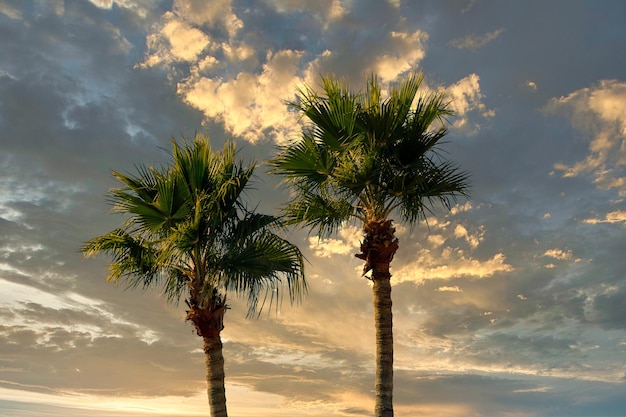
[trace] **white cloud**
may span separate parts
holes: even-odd
[[[155,2],[152,0],[88,0],[97,7],[103,9],[112,9],[114,3],[117,7],[130,9],[136,12],[139,16],[143,18],[147,16],[148,10],[155,7]],[[65,0],[57,0],[57,3],[64,3]],[[50,0],[38,0],[41,2],[46,2]]]
[[[254,59],[255,55],[254,49],[250,46],[245,44],[233,45],[227,44],[222,44],[222,49],[230,61],[234,63]]]
[[[604,219],[593,218],[585,219],[582,221],[589,224],[608,223],[626,223],[626,211],[617,210],[617,211],[610,212],[605,215]]]
[[[232,13],[231,2],[230,0],[214,0],[210,1],[200,0],[175,0],[173,6],[174,12],[182,18],[196,25],[204,25],[202,24],[214,25],[224,19],[228,14]]]
[[[363,235],[361,229],[355,226],[347,226],[340,229],[338,234],[339,238],[338,239],[330,238],[321,239],[316,237],[309,237],[309,247],[315,252],[315,256],[324,258],[333,256],[334,255],[346,255],[354,252],[359,248]]]
[[[202,51],[209,43],[209,37],[199,29],[195,28],[183,21],[172,19],[162,28],[162,33],[168,41],[170,45],[169,51],[175,60],[194,61]]]
[[[463,292],[463,290],[458,286],[441,286],[436,289],[436,291],[441,292]]]
[[[393,54],[384,54],[378,57],[374,66],[373,71],[377,74],[383,82],[389,82],[398,78],[398,76],[412,69],[416,68],[418,63],[422,60],[425,55],[425,49],[424,44],[428,38],[428,33],[418,30],[412,33],[391,31],[387,44],[387,49],[394,52]]]
[[[457,249],[446,248],[441,254],[435,255],[427,250],[422,250],[416,256],[414,261],[403,266],[393,273],[395,283],[407,281],[421,282],[430,279],[454,279],[468,277],[474,279],[488,278],[499,272],[512,272],[514,269],[511,265],[506,263],[506,258],[504,254],[500,253],[495,254],[489,259],[483,261],[469,257],[461,250]]]
[[[439,247],[443,245],[446,241],[446,237],[440,234],[429,234],[427,238],[428,242],[434,247]]]
[[[10,326],[24,325],[24,310],[28,310],[30,304],[48,309],[58,311],[77,311],[85,318],[85,322],[73,323],[58,322],[58,316],[51,316],[49,320],[39,319],[36,323],[30,322],[29,326],[40,333],[37,343],[44,344],[52,343],[49,339],[49,329],[63,328],[69,331],[83,332],[92,338],[99,337],[122,337],[115,331],[118,326],[122,326],[132,331],[137,338],[148,344],[153,343],[159,339],[158,333],[141,325],[126,320],[113,313],[111,306],[100,300],[89,298],[75,292],[59,292],[41,290],[31,286],[0,279],[0,285],[3,289],[4,294],[0,302],[0,307],[9,308],[14,313],[14,317],[3,324]],[[16,269],[4,263],[0,263],[0,271],[6,271],[29,278],[33,278],[28,273]],[[48,272],[41,280],[51,282],[60,279],[58,275]],[[98,322],[110,323],[112,325],[109,329],[98,324],[90,324],[88,318],[98,318]]]
[[[480,126],[476,123],[470,123],[470,112],[477,112],[484,118],[490,118],[495,116],[495,110],[488,110],[482,101],[483,97],[480,88],[480,78],[477,74],[473,73],[444,89],[450,101],[450,109],[455,112],[454,127],[465,131],[469,134],[474,134],[479,130]]]
[[[553,99],[545,110],[549,113],[564,114],[571,118],[572,126],[590,136],[589,151],[586,158],[571,165],[560,163],[555,164],[555,169],[562,172],[563,177],[575,177],[588,174],[599,189],[615,189],[622,196],[626,195],[626,83],[614,80],[604,80],[594,87],[586,88],[574,92],[567,96]]]
[[[251,142],[255,142],[269,135],[278,143],[284,142],[299,131],[298,115],[287,108],[285,100],[292,99],[297,87],[301,82],[296,72],[302,54],[295,51],[284,50],[269,54],[260,74],[241,72],[233,79],[227,80],[198,76],[181,81],[178,86],[178,91],[188,103],[202,111],[206,117],[222,121],[227,131],[234,135],[243,137]]]
[[[319,0],[314,2],[305,0],[267,0],[266,2],[272,5],[278,13],[288,13],[296,11],[301,12],[305,11],[313,16],[320,24],[324,24],[325,28],[332,22],[340,19],[348,13],[349,6],[345,0]]]
[[[457,239],[461,238],[465,239],[472,248],[476,248],[484,238],[485,233],[484,228],[481,227],[477,233],[471,234],[468,231],[465,227],[459,224],[455,227],[454,234]]]
[[[484,46],[488,43],[498,38],[504,31],[504,29],[496,29],[498,30],[480,35],[469,35],[465,37],[452,40],[449,44],[451,46],[460,49],[466,49],[475,50],[480,48]]]
[[[543,256],[550,257],[555,259],[564,260],[571,259],[573,255],[571,250],[564,251],[560,249],[551,249],[546,251],[543,255]]]
[[[163,17],[162,26],[158,32],[147,36],[147,42],[148,48],[151,52],[141,65],[149,67],[151,66],[166,65],[176,61],[183,61],[192,62],[198,59],[203,50],[209,46],[210,42],[209,36],[199,29],[193,26],[188,22],[180,18],[172,12],[166,12]]]
[[[379,42],[374,43],[370,49],[364,50],[362,54],[354,55],[350,44],[343,44],[344,39],[318,53],[313,59],[306,64],[304,71],[304,81],[309,85],[316,87],[319,83],[319,75],[333,73],[340,77],[347,76],[351,82],[356,82],[356,89],[362,88],[362,81],[372,73],[377,74],[383,84],[395,81],[405,73],[416,70],[420,61],[425,57],[425,44],[428,39],[428,33],[418,30],[412,32],[396,30],[392,30],[382,36]]]
[[[471,202],[467,200],[467,202],[461,205],[457,204],[450,209],[450,214],[455,215],[459,213],[468,211],[472,209],[473,207]]]
[[[4,3],[0,3],[0,13],[3,14],[8,17],[15,20],[23,18],[20,10],[15,8],[8,4]]]

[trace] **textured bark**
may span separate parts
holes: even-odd
[[[222,353],[222,343],[219,333],[216,335],[203,338],[207,376],[207,391],[210,409],[210,413],[211,417],[227,417],[227,413],[225,391],[224,381],[225,377],[224,366],[224,359]]]
[[[186,320],[191,321],[196,329],[197,334],[203,338],[207,378],[207,391],[211,417],[227,417],[227,413],[224,380],[225,380],[224,361],[222,350],[221,332],[223,328],[223,319],[227,307],[225,298],[214,289],[208,305],[203,306],[200,301],[200,288],[192,286],[187,304],[189,308]]]
[[[371,279],[373,283],[373,304],[375,320],[376,342],[376,371],[375,388],[376,394],[375,417],[393,417],[393,336],[390,264],[398,248],[398,241],[394,234],[395,230],[392,225],[392,221],[385,219],[372,219],[364,224],[364,240],[361,245],[361,253],[355,255],[365,261],[363,275],[372,270]]]
[[[376,394],[375,417],[393,417],[393,348],[392,313],[391,287],[390,282],[389,266],[379,265],[374,268],[372,276],[373,280],[373,303],[375,320],[376,338],[376,378],[375,382]]]

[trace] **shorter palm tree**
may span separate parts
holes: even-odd
[[[249,316],[257,314],[266,302],[279,304],[282,295],[281,288],[285,283],[291,302],[298,301],[306,294],[307,287],[303,271],[303,256],[298,248],[274,232],[281,224],[277,217],[251,212],[244,203],[242,196],[253,174],[254,164],[245,166],[235,160],[235,144],[227,143],[222,151],[213,151],[207,137],[195,136],[193,144],[172,142],[173,164],[160,168],[140,166],[136,176],[113,172],[114,177],[124,185],[120,188],[110,190],[109,195],[115,211],[129,216],[123,226],[86,242],[81,250],[89,257],[103,252],[111,257],[108,281],[126,281],[129,287],[143,287],[160,286],[166,299],[178,303],[183,296],[188,307],[186,320],[192,322],[198,335],[203,338],[206,361],[208,398],[212,417],[227,417],[224,383],[224,365],[221,336],[228,292],[247,297]]]

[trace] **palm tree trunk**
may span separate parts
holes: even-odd
[[[376,371],[375,388],[376,394],[375,417],[394,417],[392,398],[393,396],[393,344],[391,287],[390,280],[389,264],[383,264],[375,265],[372,272],[373,288],[373,304],[375,320],[376,338]]]
[[[207,375],[207,391],[210,408],[210,413],[211,417],[227,417],[227,413],[225,391],[224,381],[225,377],[224,366],[224,360],[222,352],[222,342],[219,332],[218,334],[203,337],[204,343],[204,347]]]

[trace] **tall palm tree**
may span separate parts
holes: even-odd
[[[160,286],[167,301],[178,302],[184,296],[188,308],[186,320],[192,322],[198,335],[203,337],[211,417],[227,417],[224,383],[224,365],[221,336],[228,292],[247,297],[249,315],[257,314],[268,299],[270,304],[281,301],[281,284],[286,284],[291,302],[300,300],[307,288],[303,273],[303,256],[297,247],[277,235],[273,230],[281,224],[275,216],[252,213],[246,207],[241,196],[253,174],[254,164],[244,166],[235,160],[235,144],[226,144],[222,151],[213,151],[207,138],[196,135],[193,144],[172,142],[173,164],[160,168],[139,166],[137,176],[112,173],[124,186],[111,190],[109,195],[115,211],[129,216],[123,226],[86,242],[81,250],[88,256],[106,253],[112,258],[108,280],[116,282],[123,280],[131,287]]]
[[[371,271],[376,335],[376,417],[393,417],[393,355],[392,312],[390,263],[399,247],[391,217],[394,212],[404,221],[412,225],[432,212],[437,202],[449,209],[458,196],[467,196],[468,175],[443,157],[439,146],[446,133],[445,118],[452,114],[443,95],[438,93],[418,94],[422,78],[421,74],[412,74],[390,90],[386,98],[374,74],[369,78],[365,92],[354,93],[342,82],[330,77],[322,77],[322,94],[318,94],[310,87],[300,90],[297,102],[291,103],[309,122],[300,140],[282,147],[269,163],[272,173],[284,176],[294,198],[284,207],[287,222],[303,224],[323,236],[333,235],[345,222],[356,221],[362,224],[364,236],[357,257],[364,260],[363,276]]]

